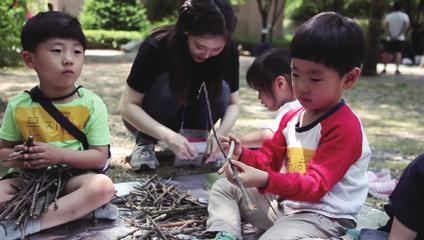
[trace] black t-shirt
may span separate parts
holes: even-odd
[[[157,77],[164,73],[169,73],[171,61],[170,52],[167,47],[168,43],[168,38],[166,37],[158,38],[154,33],[144,40],[139,49],[132,66],[131,71],[127,79],[127,84],[133,89],[138,92],[145,94],[147,93]],[[187,65],[189,69],[192,81],[188,95],[195,96],[201,83],[211,77],[217,76],[219,73],[216,68],[216,62],[219,55],[210,58],[204,62],[200,63],[194,62],[188,52],[187,41],[184,41],[181,47],[186,53],[182,57],[182,61],[187,61]],[[229,85],[232,93],[239,89],[239,56],[236,45],[232,42],[229,42],[227,46],[230,54],[229,62],[225,62],[225,70],[222,74],[222,79],[226,81]]]
[[[423,239],[424,227],[424,154],[422,154],[409,164],[402,175],[396,187],[390,196],[390,204],[385,206],[386,211],[390,215],[394,215],[403,224],[410,229],[418,233],[417,239]]]

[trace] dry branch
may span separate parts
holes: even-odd
[[[124,197],[124,207],[131,209],[131,216],[123,219],[129,224],[137,229],[118,239],[150,239],[154,238],[167,239],[176,239],[176,235],[181,234],[190,234],[191,236],[200,237],[206,228],[207,212],[207,205],[196,200],[193,196],[181,191],[167,181],[163,181],[155,175],[148,179],[140,179],[138,186],[135,186],[128,196]]]
[[[68,179],[73,175],[68,170],[60,166],[56,166],[50,169],[38,170],[24,170],[20,172],[15,172],[9,175],[10,178],[19,178],[23,180],[25,184],[20,188],[14,185],[11,185],[17,192],[12,198],[0,206],[0,222],[17,223],[21,229],[25,229],[28,221],[32,219],[36,219],[40,218],[42,214],[48,211],[48,206],[57,200],[57,198],[64,188],[63,179]]]

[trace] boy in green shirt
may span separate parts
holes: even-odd
[[[115,191],[114,186],[110,178],[103,174],[94,173],[91,169],[104,169],[108,164],[108,146],[110,142],[110,135],[108,127],[107,110],[101,99],[91,91],[76,86],[75,83],[80,75],[83,67],[85,50],[87,45],[85,36],[77,19],[65,13],[52,11],[39,13],[25,24],[21,33],[21,38],[23,50],[22,56],[26,65],[30,68],[35,70],[39,79],[39,89],[48,100],[79,129],[86,135],[88,142],[88,149],[84,149],[82,144],[50,116],[38,102],[33,101],[28,93],[21,93],[11,99],[6,110],[0,131],[0,159],[10,159],[0,164],[15,170],[30,170],[43,169],[56,165],[66,165],[74,169],[82,170],[81,174],[70,177],[57,201],[57,209],[51,203],[47,211],[39,218],[30,220],[24,230],[13,223],[1,222],[0,231],[0,239],[14,239],[75,220],[84,216],[110,201]],[[9,177],[0,181],[0,205],[15,196],[17,189],[11,186],[22,186],[27,183],[20,177]],[[103,217],[112,219],[117,217],[117,208],[110,205]],[[28,147],[21,143],[30,136],[34,136],[34,146]],[[14,153],[19,155],[17,159],[9,157]]]

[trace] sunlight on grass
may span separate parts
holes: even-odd
[[[377,149],[385,149],[399,152],[401,156],[410,157],[415,156],[423,151],[422,145],[424,138],[423,118],[421,116],[424,111],[424,100],[421,94],[424,88],[422,77],[413,75],[407,76],[381,75],[377,77],[362,77],[353,90],[346,92],[345,97],[347,101],[362,120],[371,146]]]
[[[423,152],[424,132],[424,99],[421,95],[424,91],[424,69],[401,66],[401,70],[403,74],[399,76],[388,74],[375,77],[361,77],[353,89],[345,92],[344,98],[354,111],[362,120],[370,144],[373,150],[373,157],[370,164],[370,168],[390,168],[392,173],[401,172],[406,165],[420,153]],[[112,56],[88,56],[81,76],[78,83],[98,94],[104,100],[109,112],[109,120],[112,137],[112,153],[115,158],[121,159],[131,152],[134,141],[121,122],[121,118],[116,110],[118,102],[125,84],[126,79],[131,68],[135,53]],[[241,109],[239,117],[232,132],[239,136],[259,128],[274,118],[275,113],[269,111],[261,104],[256,91],[249,88],[246,83],[245,73],[253,58],[240,57],[240,97]],[[24,90],[29,89],[38,82],[35,73],[24,66],[14,68],[0,69],[0,91],[8,98]],[[118,180],[133,179],[132,174],[116,168],[112,173]]]

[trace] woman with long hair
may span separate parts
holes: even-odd
[[[129,161],[134,170],[138,170],[144,165],[151,169],[155,169],[159,164],[154,153],[154,147],[158,140],[165,142],[176,156],[181,159],[195,159],[198,153],[194,146],[182,135],[181,130],[186,129],[193,129],[209,131],[212,127],[209,118],[207,102],[203,92],[198,96],[203,82],[207,89],[211,112],[211,117],[214,124],[220,119],[220,125],[216,130],[217,135],[227,135],[233,126],[239,113],[239,57],[237,49],[231,37],[235,29],[237,20],[232,9],[225,0],[186,0],[180,8],[177,23],[159,28],[153,31],[142,43],[135,59],[119,104],[119,110],[124,120],[125,125],[136,137],[136,143]],[[210,149],[212,153],[218,149],[217,144],[213,138],[209,137]]]

